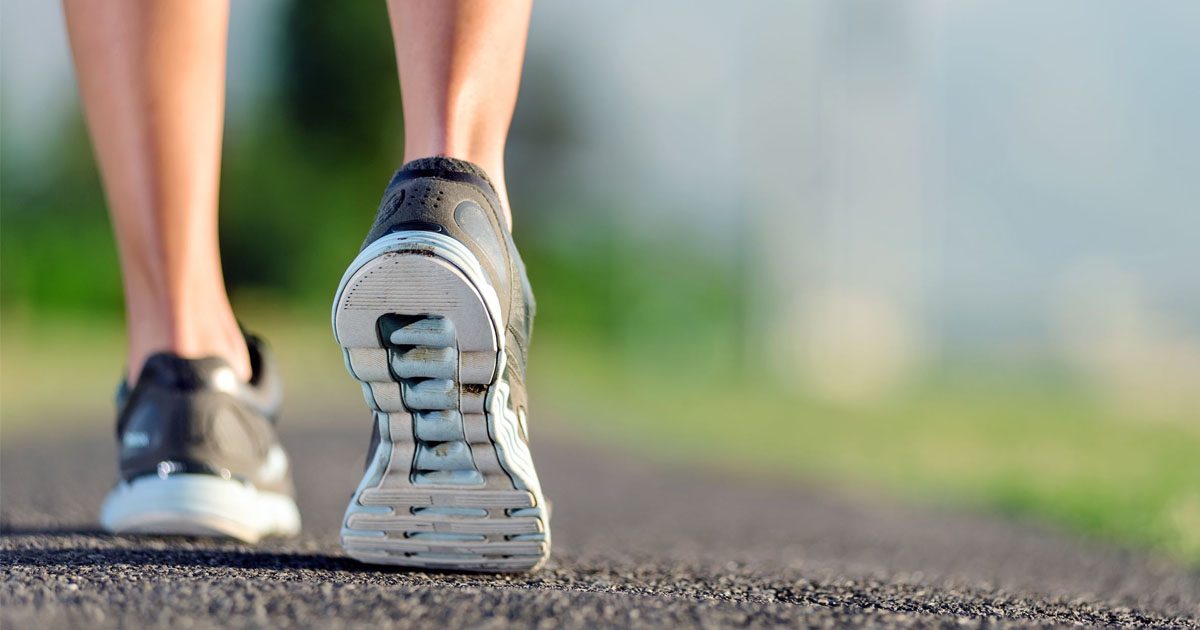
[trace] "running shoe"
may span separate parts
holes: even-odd
[[[364,398],[374,413],[365,473],[348,506],[341,529],[341,544],[350,556],[365,563],[459,570],[500,572],[534,570],[547,559],[550,547],[547,506],[528,449],[524,372],[534,307],[530,286],[493,187],[483,170],[468,162],[438,156],[404,164],[391,181],[363,248],[344,274],[333,304],[333,329],[351,375],[361,383]]]
[[[189,360],[167,352],[149,357],[132,389],[124,382],[119,389],[117,431],[121,480],[103,502],[100,524],[111,533],[229,537],[253,543],[265,536],[288,536],[298,534],[300,523],[287,457],[276,436],[275,421],[282,391],[277,372],[261,339],[247,335],[253,374],[249,383],[240,381],[227,361],[216,357]]]

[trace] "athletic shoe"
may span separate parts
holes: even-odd
[[[548,511],[527,446],[524,370],[534,306],[529,284],[491,183],[479,166],[449,158],[429,158],[407,163],[392,179],[362,250],[342,277],[333,306],[333,329],[351,375],[360,381],[366,402],[375,412],[365,474],[345,513],[340,540],[348,555],[366,563],[478,571],[521,571],[539,567],[549,555]]]
[[[101,525],[111,533],[233,537],[250,543],[270,535],[289,536],[299,532],[300,524],[287,457],[277,440],[274,423],[281,398],[281,385],[262,340],[247,335],[253,374],[249,383],[240,382],[228,362],[220,358],[186,359],[170,353],[158,353],[148,358],[132,390],[125,383],[119,388],[117,432],[121,480],[105,500],[101,512]]]

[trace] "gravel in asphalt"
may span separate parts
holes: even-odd
[[[547,568],[532,575],[500,576],[420,572],[366,567],[344,557],[336,540],[339,519],[361,469],[366,429],[320,428],[313,420],[284,426],[283,439],[292,454],[306,529],[300,538],[251,546],[228,542],[154,537],[112,537],[97,531],[96,511],[115,476],[114,451],[106,420],[79,431],[57,431],[62,437],[6,435],[0,450],[0,621],[5,628],[106,627],[236,628],[523,627],[758,627],[975,628],[1089,626],[1200,628],[1200,574],[1159,558],[1079,539],[1047,527],[995,516],[844,494],[812,486],[644,461],[628,452],[605,450],[562,435],[535,438],[534,451],[552,506],[555,552]]]

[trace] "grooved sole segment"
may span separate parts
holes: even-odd
[[[422,441],[431,442],[461,441],[465,439],[465,433],[463,419],[461,413],[456,410],[442,410],[438,411],[417,412],[414,416],[416,437]]]
[[[502,541],[475,543],[467,543],[455,541],[437,541],[406,538],[382,538],[347,535],[343,537],[343,545],[350,547],[364,546],[376,551],[412,553],[467,554],[485,556],[489,554],[500,555],[529,555],[538,556],[546,551],[546,544],[539,542],[519,542]]]
[[[536,565],[527,557],[518,556],[506,558],[440,556],[436,554],[411,554],[399,557],[390,553],[376,551],[369,547],[345,546],[347,553],[352,557],[362,562],[372,564],[413,566],[423,568],[468,571],[497,572],[514,572],[525,571]]]
[[[346,522],[351,529],[399,532],[431,532],[465,534],[490,534],[515,535],[540,533],[543,529],[540,519],[535,518],[508,518],[486,519],[467,517],[434,519],[417,516],[354,514]]]
[[[524,491],[475,490],[471,491],[404,489],[368,489],[360,493],[359,501],[362,505],[411,506],[415,507],[430,506],[515,509],[535,506],[534,498],[531,493]]]
[[[418,469],[432,471],[451,471],[471,469],[475,468],[469,445],[461,441],[440,442],[433,447],[424,442],[418,447],[415,464]]]
[[[451,347],[440,347],[414,346],[410,349],[405,351],[392,351],[391,367],[394,374],[401,378],[412,378],[421,377],[451,379],[455,376],[458,364],[458,354],[456,349]]]

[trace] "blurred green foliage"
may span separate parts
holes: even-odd
[[[287,6],[278,46],[280,81],[250,113],[227,124],[223,161],[220,228],[225,278],[233,296],[312,305],[328,301],[345,265],[355,254],[390,175],[402,159],[403,120],[385,5],[374,2],[343,6],[306,2]],[[734,270],[686,247],[686,233],[669,243],[641,241],[620,231],[601,200],[593,200],[588,224],[563,235],[540,224],[555,210],[514,195],[519,217],[517,237],[542,306],[537,326],[585,338],[606,339],[632,353],[707,369],[730,368],[741,351],[741,316],[745,302]],[[0,295],[6,308],[117,315],[121,308],[121,284],[101,187],[82,120],[77,110],[66,123],[53,164],[47,172],[22,173],[18,156],[5,151],[0,192]],[[565,100],[526,95],[537,102],[539,125],[528,130],[543,147],[570,133],[569,115],[555,109],[567,107]]]
[[[1147,421],[1106,407],[1062,371],[1049,367],[1019,373],[957,364],[926,374],[917,386],[869,405],[836,404],[760,382],[688,378],[659,363],[626,360],[604,346],[552,338],[538,340],[530,380],[554,396],[546,406],[583,432],[655,458],[697,459],[745,474],[793,474],[844,489],[874,488],[935,502],[953,502],[1025,517],[1048,519],[1096,537],[1148,546],[1200,567],[1200,434],[1192,424]]]
[[[49,171],[29,173],[17,162],[19,155],[7,149],[0,154],[0,298],[7,309],[14,307],[115,312],[121,308],[121,288],[115,249],[104,208],[100,184],[81,117],[75,116],[64,123],[64,130],[53,152],[56,157]]]
[[[329,279],[339,277],[338,266],[353,250],[400,155],[402,118],[385,6],[378,3],[356,3],[348,7],[310,2],[289,5],[278,43],[281,81],[250,114],[227,124],[221,190],[221,232],[224,266],[231,292],[269,292],[295,300],[327,298]],[[81,118],[77,112],[67,122],[49,172],[22,173],[17,156],[6,150],[0,205],[3,218],[3,261],[0,284],[5,305],[90,312],[119,310],[121,302],[116,260],[100,185]]]

